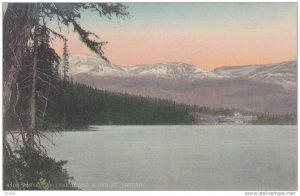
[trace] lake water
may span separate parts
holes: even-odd
[[[46,143],[49,155],[61,160],[69,160],[65,167],[74,179],[73,183],[84,190],[297,190],[297,126],[292,126],[96,126],[94,131],[77,131],[58,133],[50,136],[56,146]]]

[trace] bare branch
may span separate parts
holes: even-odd
[[[37,72],[48,77],[53,78],[54,78],[54,77],[39,70],[37,70]]]
[[[17,63],[17,66],[19,70],[21,69],[21,65],[15,53],[14,48],[12,51]]]
[[[31,72],[27,77],[22,80],[21,83],[33,75],[32,74]]]
[[[47,101],[48,101],[48,98],[43,95],[40,93],[38,93],[38,97],[40,97]]]
[[[20,88],[20,90],[26,89],[32,86],[30,85],[32,84],[28,85],[24,87]]]
[[[56,87],[49,82],[45,80],[39,76],[37,76],[38,79],[47,84],[51,86],[56,89]]]
[[[49,142],[54,146],[56,146],[54,142],[50,139],[48,137],[46,134],[41,133],[40,135],[42,139],[43,138],[47,140]]]
[[[40,134],[38,133],[34,134],[37,136],[38,142],[39,145],[37,147],[41,149],[42,149],[42,151],[46,154],[47,154],[47,150],[44,146],[43,144],[42,146]]]
[[[13,109],[12,107],[14,115],[17,117],[20,128],[22,139],[23,143],[26,143],[25,131],[23,125],[22,121],[19,115],[16,110],[16,107],[18,103],[19,99],[19,85],[16,81],[16,99],[14,103],[13,104]]]

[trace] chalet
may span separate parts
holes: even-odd
[[[220,116],[216,117],[216,124],[248,124],[256,120],[257,120],[257,116],[247,116],[240,114],[242,113],[237,112],[233,115],[235,116]]]

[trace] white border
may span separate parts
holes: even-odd
[[[151,196],[154,195],[172,195],[176,196],[181,195],[206,195],[210,196],[214,195],[235,196],[244,196],[246,191],[3,191],[2,180],[3,173],[2,172],[2,167],[1,165],[0,174],[1,175],[0,182],[1,190],[2,194],[9,196],[9,195],[36,196],[44,195],[48,196],[59,195],[72,195],[76,196],[84,194],[85,195],[107,195],[111,196],[112,195],[134,195],[132,196],[141,195]],[[299,1],[283,1],[273,0],[256,1],[250,0],[240,1],[236,0],[226,1],[222,0],[216,1],[206,1],[190,0],[186,1],[182,0],[173,1],[169,0],[160,1],[162,0],[149,1],[117,0],[98,0],[90,2],[205,2],[209,3],[218,2],[255,2],[259,3],[266,2],[276,2],[280,3],[293,2],[297,3],[298,13],[298,19],[299,17]],[[48,2],[43,0],[34,0],[26,1],[22,0],[4,1],[1,0],[0,8],[2,13],[2,3],[9,2]],[[0,45],[1,45],[0,54],[3,55],[3,33],[1,28],[0,34],[1,38]],[[82,2],[85,0],[55,0],[52,2]],[[3,65],[3,61],[1,61],[1,66],[0,70],[1,74],[0,86],[3,86],[2,82]],[[299,111],[300,107],[299,100],[299,96],[300,94],[298,89],[298,123],[300,122]],[[249,191],[254,193],[255,192],[259,195],[262,195],[261,191],[266,191],[264,190],[256,190],[258,191]],[[1,130],[3,130],[2,113],[0,115]],[[1,139],[1,147],[0,145],[1,155],[1,160],[3,160],[2,149],[3,144]],[[300,158],[299,145],[298,147],[298,171],[299,169],[299,156]],[[1,12],[1,19],[0,24],[2,28],[3,16]],[[299,42],[297,38],[298,46],[298,55],[297,59],[299,60]],[[2,103],[2,91],[1,89],[0,94],[0,99]],[[282,191],[270,191],[267,193],[276,192],[284,192]],[[298,173],[298,190],[299,188],[299,171]],[[298,78],[300,75],[300,70],[298,67]],[[3,139],[3,131],[1,131],[1,137]],[[298,38],[299,36],[299,23],[298,25]],[[2,104],[0,105],[0,109],[2,110]],[[299,195],[297,190],[295,195]],[[300,137],[298,133],[298,142]],[[299,125],[298,130],[299,132]]]

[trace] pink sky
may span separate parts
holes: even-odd
[[[265,18],[259,19],[251,19],[239,21],[229,21],[214,23],[204,22],[200,23],[196,21],[192,22],[173,21],[167,23],[154,20],[136,25],[132,27],[130,24],[136,22],[131,20],[119,23],[111,28],[107,25],[104,27],[91,24],[86,26],[91,30],[100,36],[102,41],[109,41],[104,51],[106,55],[112,63],[126,66],[164,62],[183,62],[193,64],[210,70],[214,68],[222,66],[252,64],[260,64],[277,62],[297,59],[297,16],[295,11],[295,14],[288,13],[288,18],[280,18],[281,14],[272,20]],[[77,34],[69,33],[69,49],[71,54],[81,54],[94,55],[79,41]],[[61,52],[61,44],[57,49]],[[292,6],[293,11],[297,10]]]

